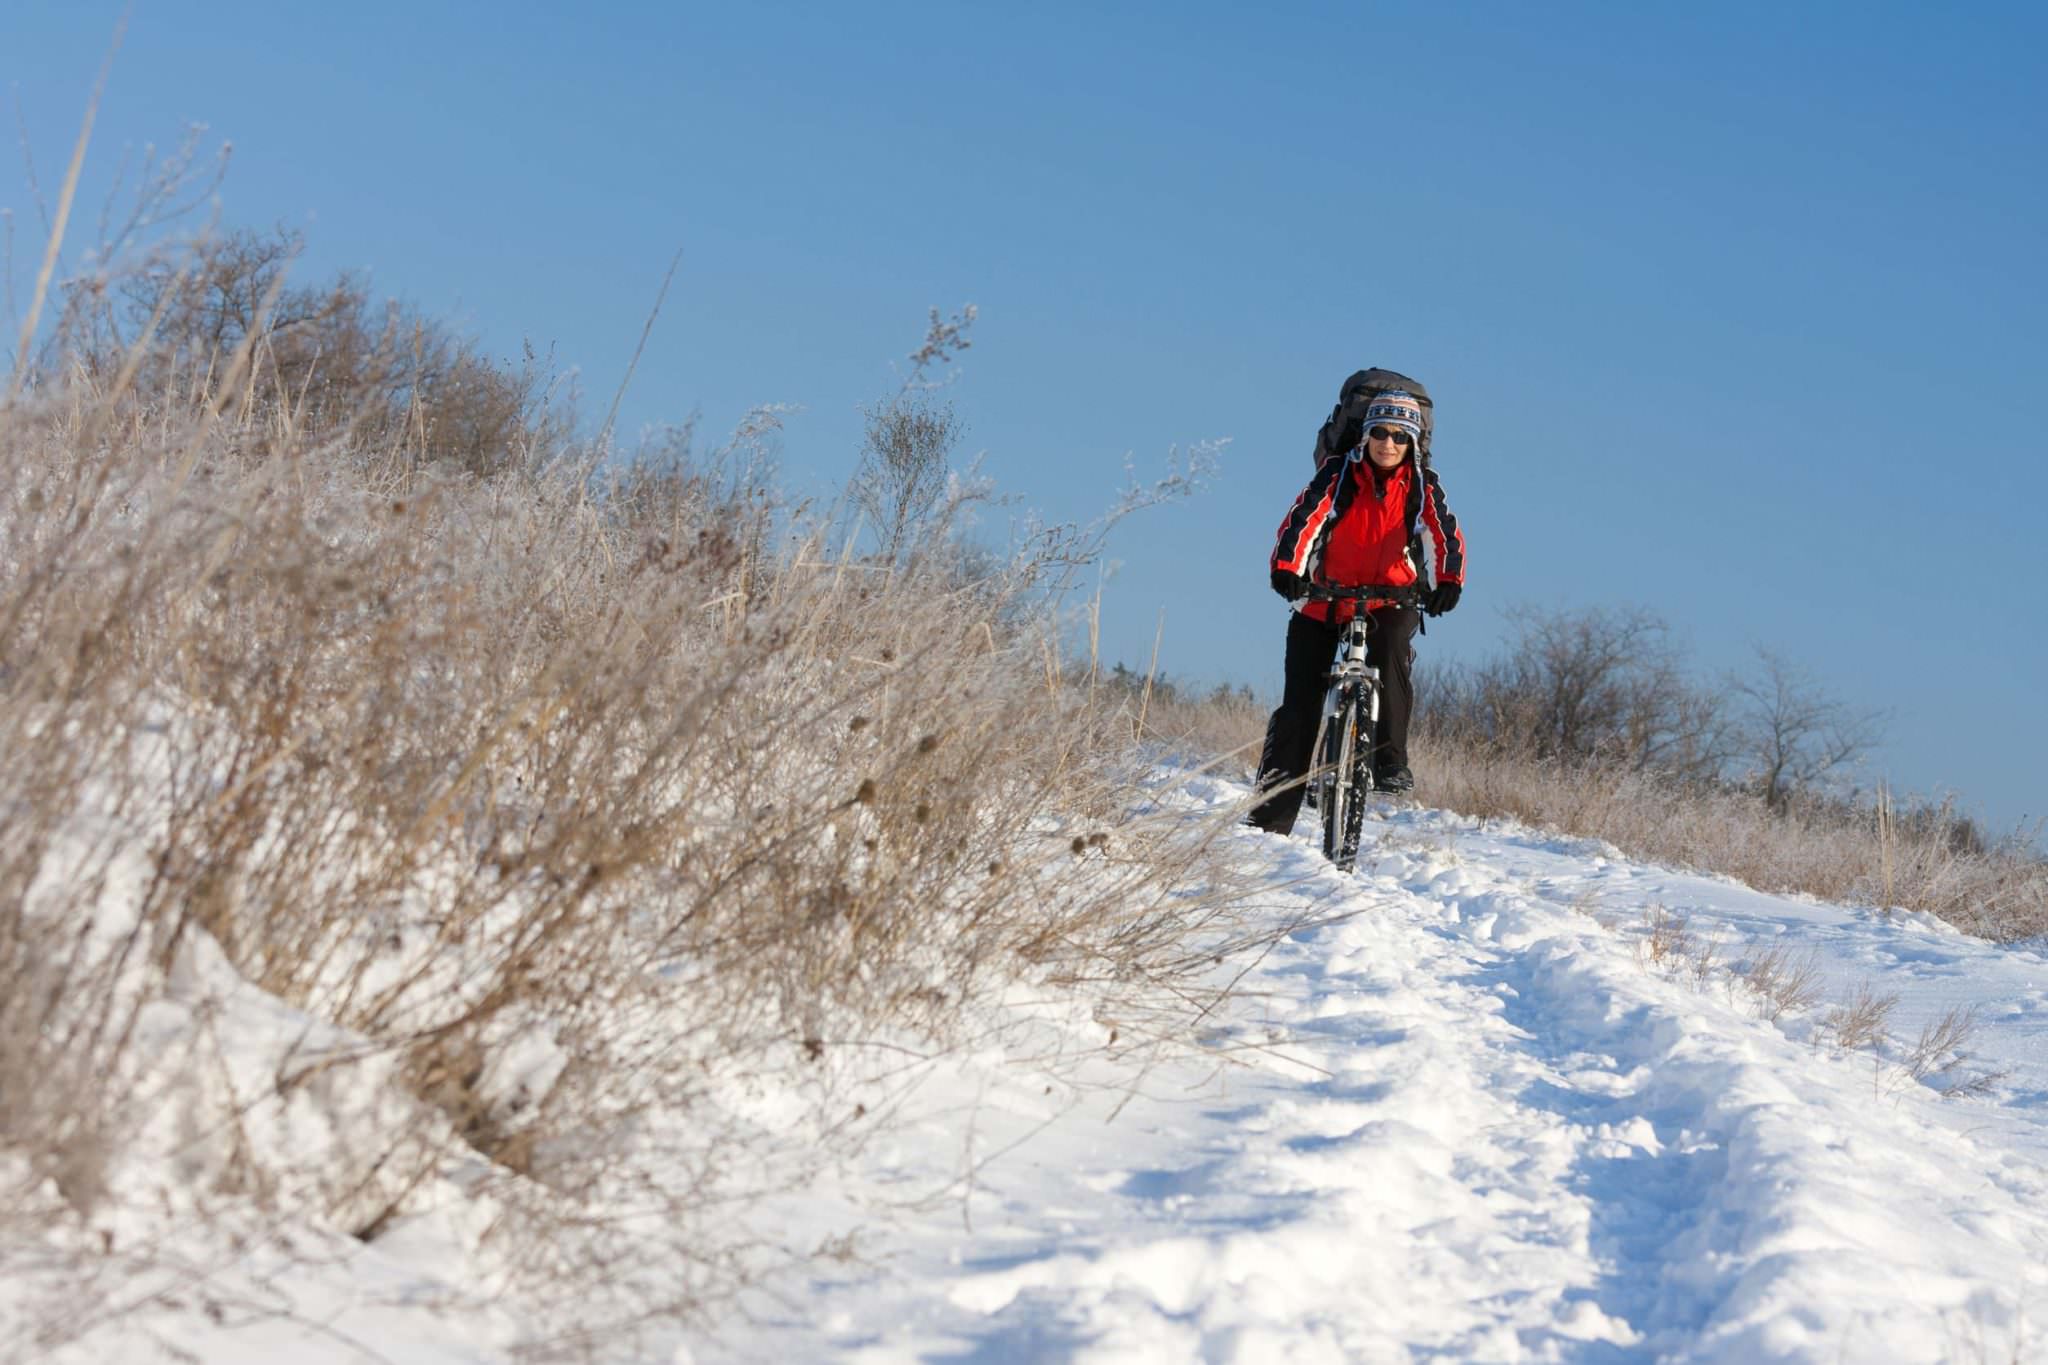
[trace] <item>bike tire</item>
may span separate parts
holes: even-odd
[[[1362,839],[1364,817],[1374,786],[1372,772],[1372,723],[1366,719],[1364,708],[1355,704],[1350,710],[1356,732],[1350,756],[1352,776],[1345,805],[1342,838],[1336,863],[1342,870],[1353,869]]]
[[[1333,772],[1323,758],[1329,750],[1330,737],[1334,734],[1341,695],[1334,684],[1326,693],[1310,755],[1310,770],[1306,779],[1303,804],[1306,809],[1315,810],[1319,819],[1330,798]]]
[[[1326,858],[1341,870],[1348,870],[1356,853],[1357,835],[1352,832],[1362,816],[1362,794],[1356,789],[1358,696],[1355,688],[1348,686],[1325,728],[1323,752],[1317,755],[1325,775],[1319,808],[1323,821],[1322,849]],[[1350,834],[1348,855],[1346,849],[1346,835]]]

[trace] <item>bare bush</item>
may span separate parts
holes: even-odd
[[[1417,689],[1426,699],[1431,731],[1498,752],[1525,755],[1575,769],[1594,764],[1704,778],[1716,774],[1729,752],[1728,723],[1712,697],[1687,681],[1683,657],[1663,620],[1642,609],[1563,612],[1524,606],[1511,613],[1515,636],[1498,657],[1476,668],[1439,668],[1425,674]]]
[[[290,276],[304,248],[300,234],[282,229],[269,232],[242,230],[154,249],[122,274],[90,276],[70,284],[53,338],[63,362],[108,385],[121,373],[142,393],[194,391],[216,404],[257,410],[298,444],[341,438],[381,452],[389,465],[444,465],[479,474],[542,457],[561,443],[570,427],[569,406],[530,347],[516,364],[488,358],[474,341],[397,303],[377,303],[362,278],[346,274],[321,284],[297,285]],[[230,380],[230,358],[247,355]]]
[[[1829,782],[1876,743],[1878,718],[1828,696],[1808,674],[1771,650],[1758,649],[1759,676],[1730,676],[1714,687],[1690,681],[1686,659],[1663,620],[1642,608],[1546,611],[1524,606],[1514,612],[1515,635],[1499,656],[1476,668],[1438,668],[1424,673],[1430,733],[1465,744],[1483,744],[1492,751],[1553,761],[1573,769],[1592,767],[1656,772],[1663,777],[1708,788],[1731,779],[1762,794],[1772,808],[1826,794]]]

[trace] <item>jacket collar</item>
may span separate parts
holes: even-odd
[[[1385,473],[1385,491],[1374,493],[1375,497],[1383,499],[1406,488],[1414,463],[1414,458],[1412,453],[1399,464]],[[1374,477],[1379,471],[1372,465],[1369,457],[1363,457],[1352,462],[1354,482],[1361,491],[1372,491],[1374,487]]]

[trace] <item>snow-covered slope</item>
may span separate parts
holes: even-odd
[[[1312,911],[1327,922],[1217,971],[1241,976],[1236,1013],[1212,1021],[1196,1048],[1160,1049],[1136,1022],[1016,997],[980,1045],[876,1084],[894,1123],[823,1184],[751,1211],[755,1227],[798,1251],[832,1247],[807,1279],[769,1285],[718,1331],[660,1345],[671,1360],[1032,1361],[1727,1360],[2048,1360],[2048,971],[2039,952],[1990,946],[1930,921],[1761,895],[1731,883],[1634,864],[1599,846],[1405,809],[1371,822],[1357,874],[1339,876],[1301,839],[1232,833],[1276,918]],[[143,1309],[66,1359],[142,1358],[160,1340],[207,1359],[447,1361],[501,1359],[518,1305],[470,1317],[434,1290],[465,1282],[458,1251],[420,1226],[266,1279],[261,1250],[218,1273],[293,1299],[297,1310],[251,1325],[209,1320],[189,1284],[173,1308]],[[1821,995],[1807,1006],[1772,1006],[1732,970],[1768,959],[1811,964]],[[1844,1047],[1829,1014],[1862,989],[1897,997],[1882,1045]],[[1968,1039],[1910,1066],[1922,1033],[1957,1010],[1976,1012]],[[1211,782],[1187,800],[1220,808],[1242,793]]]

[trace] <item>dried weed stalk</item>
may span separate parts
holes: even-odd
[[[1818,1003],[1824,996],[1817,954],[1810,948],[1798,952],[1783,943],[1753,950],[1733,969],[1754,995],[1760,1017],[1774,1023],[1788,1012],[1801,1012]]]
[[[1914,1082],[1931,1086],[1945,1098],[1977,1097],[1991,1092],[2010,1075],[2009,1069],[1966,1071],[1971,1055],[1966,1048],[1976,1028],[1976,1007],[1953,1007],[1924,1026],[1911,1045],[1905,1048],[1898,1064],[1902,1072]]]
[[[1686,916],[1669,911],[1660,905],[1653,903],[1646,907],[1644,919],[1644,934],[1637,945],[1638,954],[1655,968],[1680,968],[1690,962],[1694,954],[1695,942]]]
[[[1860,982],[1849,999],[1828,1012],[1815,1036],[1829,1038],[1836,1049],[1845,1052],[1882,1049],[1888,1039],[1890,1018],[1901,997],[1895,992],[1877,992],[1869,981]]]

